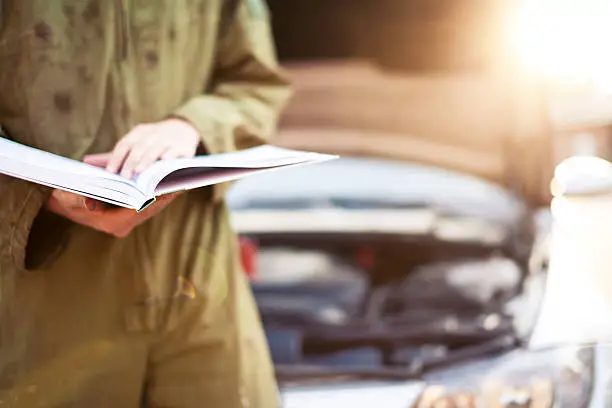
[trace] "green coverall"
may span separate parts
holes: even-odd
[[[222,197],[226,184],[179,195],[164,211],[135,229],[127,238],[118,239],[72,223],[43,209],[51,189],[1,176],[0,187],[0,407],[158,407],[248,407],[275,408],[278,399],[273,370],[257,310],[237,256],[237,244]],[[264,0],[0,0],[0,122],[8,136],[19,142],[79,160],[86,154],[108,152],[134,125],[180,116],[196,125],[208,153],[221,153],[264,143],[275,131],[278,117],[289,95],[288,84],[278,67]]]

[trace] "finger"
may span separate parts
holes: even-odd
[[[151,146],[143,155],[135,167],[135,172],[139,174],[143,172],[147,168],[155,162],[158,161],[167,150],[170,149],[170,146],[165,146]]]
[[[148,153],[151,149],[156,150],[152,141],[147,141],[147,144],[137,144],[133,146],[122,165],[120,176],[130,179],[134,174],[135,169],[138,164]]]
[[[134,141],[130,139],[122,139],[115,147],[111,153],[111,155],[107,163],[106,170],[113,173],[118,173],[123,164],[131,150],[133,146]]]
[[[62,190],[57,189],[52,192],[51,198],[57,206],[58,204],[66,210],[74,211],[85,210],[93,212],[95,211],[99,212],[104,210],[104,203],[92,198]]]
[[[86,209],[93,212],[94,211],[100,211],[104,210],[105,206],[104,203],[101,202],[92,198],[86,197],[84,199],[84,205]]]
[[[62,190],[57,189],[52,192],[52,198],[63,208],[69,210],[84,210],[88,209],[86,201],[86,197],[82,196]]]
[[[111,152],[106,153],[86,155],[83,160],[85,163],[93,166],[98,167],[104,168],[107,167],[111,157]]]
[[[161,157],[162,160],[169,160],[174,159],[191,157],[192,155],[187,154],[175,148],[170,148],[170,149],[164,152]]]
[[[65,215],[65,211],[63,207],[57,198],[54,194],[51,194],[46,203],[46,206],[48,210],[57,214],[64,215]]]
[[[145,135],[149,128],[145,125],[140,125],[135,127],[118,142],[111,153],[106,169],[113,173],[118,173],[122,166],[127,156],[134,145]]]

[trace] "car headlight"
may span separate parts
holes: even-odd
[[[475,408],[480,407],[499,408],[585,408],[589,404],[592,388],[594,360],[593,348],[566,347],[552,350],[533,352],[518,350],[495,359],[481,361],[431,374],[427,381],[429,385],[423,393],[415,408]]]

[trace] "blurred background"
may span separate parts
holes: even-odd
[[[304,64],[321,63],[353,63],[354,70],[347,69],[336,81],[360,81],[359,75],[366,75],[364,66],[377,70],[379,74],[398,79],[398,75],[414,81],[450,81],[454,83],[441,92],[461,92],[464,99],[488,105],[505,103],[506,112],[479,116],[483,122],[504,122],[509,134],[519,123],[522,109],[525,115],[535,115],[528,111],[538,106],[549,131],[555,133],[554,160],[558,161],[576,151],[583,152],[596,149],[598,153],[609,155],[610,117],[610,99],[612,58],[606,51],[611,29],[609,23],[612,4],[604,0],[587,0],[578,2],[569,0],[472,1],[418,0],[349,1],[297,0],[289,2],[270,0],[269,5],[273,16],[274,30],[281,59],[289,69],[298,65],[293,74],[299,91],[304,87],[313,93],[316,86],[327,87],[324,79],[298,67]],[[299,101],[316,98],[298,93],[285,123],[288,127],[300,125],[291,113],[302,117],[313,116],[315,112],[304,112],[311,106],[302,106]],[[440,115],[458,115],[480,110],[481,106],[462,106],[457,100],[454,106],[439,106]],[[364,98],[351,102],[371,104],[370,111],[381,105]],[[405,108],[415,90],[408,89],[402,104]],[[489,88],[484,98],[478,85]],[[329,91],[334,91],[342,84],[329,86]],[[408,123],[405,132],[415,132]],[[494,90],[487,81],[497,82]],[[410,115],[411,108],[401,113]],[[399,115],[397,106],[392,114]],[[332,77],[338,71],[328,71]]]
[[[368,406],[393,407],[605,407],[612,403],[608,396],[611,356],[593,345],[536,349],[528,346],[537,327],[549,269],[551,183],[557,163],[574,155],[612,157],[612,57],[608,50],[612,35],[612,2],[601,0],[469,0],[268,0],[279,56],[293,82],[295,94],[282,119],[276,143],[281,146],[339,154],[341,159],[311,167],[252,177],[235,183],[228,197],[234,224],[241,238],[241,255],[261,312],[286,407]]]

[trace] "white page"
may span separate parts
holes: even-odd
[[[254,169],[281,166],[310,161],[314,162],[337,157],[329,155],[285,149],[273,146],[266,145],[249,149],[221,154],[198,156],[194,158],[168,160],[160,161],[152,165],[145,173],[161,173],[181,168],[198,167],[206,167],[213,168],[217,167],[234,168],[250,168]]]
[[[139,192],[134,182],[96,167],[13,142],[4,138],[0,138],[0,173],[50,187],[60,189],[93,198],[113,204],[131,208],[140,206],[145,200],[143,193]]]
[[[139,208],[145,200],[144,196],[133,188],[128,188],[125,184],[113,182],[109,180],[95,179],[91,180],[86,176],[81,176],[68,173],[56,172],[51,173],[42,168],[31,176],[33,166],[29,166],[25,171],[20,167],[20,163],[16,163],[12,160],[0,157],[0,166],[3,174],[50,187],[59,189],[75,193],[125,207],[132,208]]]
[[[258,170],[246,169],[228,170],[223,170],[210,173],[204,173],[200,176],[194,176],[188,179],[165,182],[160,183],[155,190],[155,195],[157,196],[183,190],[187,190],[221,183],[235,180],[254,173],[258,172]]]
[[[244,177],[253,175],[282,169],[310,164],[312,162],[305,162],[294,164],[265,168],[243,168],[239,169],[233,168],[219,168],[207,169],[200,174],[194,174],[193,176],[180,180],[174,180],[170,179],[162,181],[155,190],[155,195],[161,195],[183,190],[208,186],[237,180]]]
[[[181,159],[177,162],[188,162],[192,161],[194,165],[205,167],[222,167],[245,168],[263,168],[294,164],[309,161],[317,161],[325,157],[333,157],[331,156],[317,153],[291,150],[269,145],[266,145],[253,148],[223,154],[200,156],[193,159]]]
[[[257,171],[303,164],[309,164],[334,159],[338,156],[308,152],[297,151],[270,146],[262,146],[235,152],[215,155],[201,156],[189,159],[177,159],[157,162],[140,175],[136,182],[141,191],[151,194],[156,190],[157,185],[161,183],[163,179],[174,171],[191,168],[241,170],[237,176],[232,176],[231,180],[245,176]],[[200,182],[207,179],[207,183],[201,186],[214,184],[228,180],[225,175],[220,178],[210,175],[204,175],[198,178]]]
[[[117,181],[135,186],[134,182],[99,168],[89,165],[85,163],[70,159],[37,149],[32,148],[0,137],[0,170],[2,169],[3,157],[20,163],[21,168],[26,169],[32,165],[32,172],[39,172],[43,170],[54,172],[59,172],[104,179],[108,179]]]

